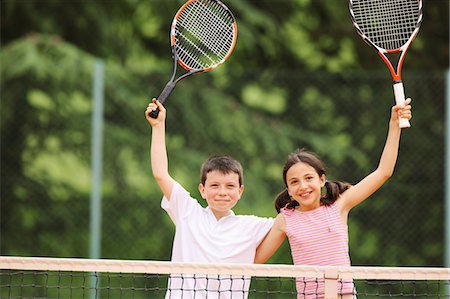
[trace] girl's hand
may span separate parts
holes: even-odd
[[[404,118],[408,120],[412,119],[412,114],[411,110],[412,108],[410,104],[411,102],[411,98],[407,98],[403,104],[403,106],[399,105],[396,105],[392,107],[391,114],[391,122],[395,122],[398,126],[399,120],[399,118]]]
[[[162,123],[164,123],[166,115],[166,110],[162,104],[155,98],[153,98],[151,103],[147,106],[145,113],[146,118],[152,127],[154,127]],[[149,115],[151,112],[156,110],[156,108],[160,110],[157,119],[153,118]]]

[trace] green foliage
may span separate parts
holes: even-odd
[[[150,98],[160,93],[171,71],[170,50],[168,36],[171,19],[183,1],[165,0],[80,1],[8,1],[2,1],[1,68],[1,236],[0,253],[10,255],[88,257],[89,203],[91,187],[91,151],[92,74],[95,57],[101,57],[105,63],[105,101],[102,192],[103,200],[102,231],[102,258],[170,259],[174,226],[160,207],[161,193],[152,178],[149,159],[150,128],[144,117],[144,110]],[[207,155],[223,153],[233,155],[241,161],[245,170],[245,194],[235,209],[235,213],[275,216],[272,200],[283,187],[281,171],[286,155],[298,147],[306,147],[319,153],[327,164],[329,177],[354,183],[376,167],[385,137],[392,98],[389,76],[376,55],[359,40],[350,22],[345,1],[302,0],[256,1],[229,0],[226,4],[233,10],[238,22],[238,42],[234,52],[226,63],[210,73],[196,75],[179,83],[167,103],[167,142],[170,173],[198,198],[199,168]],[[444,82],[441,70],[448,68],[448,25],[448,1],[432,1],[426,3],[426,14],[423,27],[407,58],[405,84],[408,93],[415,98],[413,127],[402,136],[401,151],[394,178],[370,199],[352,212],[350,219],[350,244],[352,260],[356,264],[412,265],[442,265],[443,189],[440,175],[443,170],[443,112]],[[291,263],[289,247],[286,241],[270,262]],[[423,74],[410,68],[427,70]]]

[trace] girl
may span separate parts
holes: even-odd
[[[326,180],[326,173],[322,162],[315,154],[304,150],[298,150],[289,155],[283,170],[283,178],[286,189],[281,192],[275,200],[275,208],[279,214],[270,232],[258,248],[255,259],[255,263],[264,263],[278,248],[287,236],[290,244],[293,261],[295,265],[338,266],[350,266],[347,219],[350,210],[378,190],[393,173],[397,158],[401,131],[399,127],[399,116],[411,120],[411,99],[407,99],[403,107],[399,105],[392,107],[388,135],[379,164],[377,169],[354,186],[343,182],[331,182]],[[297,288],[298,298],[323,298],[324,292],[324,282],[306,278],[297,278]],[[341,281],[339,288],[339,298],[356,298],[353,281]],[[326,189],[325,193],[322,197],[322,186]]]

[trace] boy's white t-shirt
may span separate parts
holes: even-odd
[[[264,218],[251,215],[245,216],[237,216],[231,210],[229,215],[217,220],[209,207],[204,208],[179,184],[175,182],[171,195],[170,201],[164,196],[161,203],[162,208],[166,210],[176,227],[171,260],[175,262],[214,263],[236,263],[253,264],[257,247],[269,231],[274,221],[274,218]],[[226,277],[208,276],[208,279],[183,275],[183,279],[173,274],[170,280],[169,290],[166,294],[166,298],[223,298],[247,298],[250,281],[250,277],[241,277],[233,279]],[[183,285],[183,291],[180,290]]]

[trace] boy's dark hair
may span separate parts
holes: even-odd
[[[283,208],[293,209],[300,204],[291,198],[287,190],[287,186],[286,175],[288,170],[294,165],[301,162],[309,165],[315,169],[319,176],[326,175],[326,173],[324,165],[320,158],[314,153],[303,149],[298,149],[289,155],[283,169],[283,178],[286,188],[278,194],[275,200],[275,208],[278,213]],[[325,181],[326,194],[319,199],[323,205],[330,205],[335,202],[339,195],[349,188],[351,186],[349,183],[336,181],[331,182],[329,181]]]
[[[243,184],[243,169],[240,162],[229,156],[225,155],[215,155],[209,157],[203,164],[201,168],[201,182],[204,186],[207,174],[212,171],[218,171],[224,174],[234,173],[238,174],[239,178],[239,183],[241,187]]]

